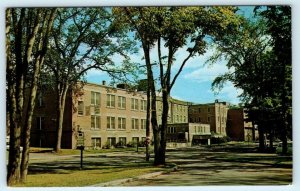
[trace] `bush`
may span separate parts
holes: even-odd
[[[230,137],[226,136],[222,137],[217,137],[219,138],[212,137],[211,139],[211,143],[214,144],[219,144],[226,143],[230,141],[231,141]]]

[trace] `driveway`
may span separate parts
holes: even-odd
[[[167,160],[168,162],[177,164],[177,169],[175,168],[173,172],[154,177],[122,184],[121,186],[194,186],[217,185],[286,185],[292,183],[292,156],[285,157],[274,154],[256,153],[254,148],[227,146],[225,147],[217,146],[212,148],[195,147],[191,148],[179,149],[167,152]]]

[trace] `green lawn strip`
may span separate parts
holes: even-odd
[[[16,187],[46,187],[61,186],[68,187],[85,186],[97,184],[111,181],[119,179],[130,178],[149,173],[165,170],[166,169],[155,167],[139,167],[137,168],[110,168],[103,170],[99,169],[93,170],[78,170],[70,171],[59,173],[51,173],[29,174],[27,178],[27,182],[23,184],[16,185]]]

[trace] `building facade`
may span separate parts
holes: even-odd
[[[253,127],[252,122],[246,122],[247,116],[244,109],[243,108],[240,108],[236,109],[229,109],[228,112],[227,132],[227,135],[234,141],[253,141],[257,139],[258,137],[258,130]]]
[[[83,144],[88,148],[100,148],[118,145],[123,146],[129,143],[144,141],[146,137],[146,95],[142,92],[133,91],[102,85],[87,83],[79,93],[70,92],[66,100],[65,115],[64,117],[62,141],[62,148],[76,148],[78,144]],[[55,123],[56,115],[53,95],[43,94],[45,107],[37,108],[34,115],[36,121],[33,125],[31,134],[33,138],[32,146],[53,147],[55,139]]]
[[[226,102],[220,102],[216,99],[215,103],[201,104],[194,104],[189,106],[189,114],[188,112],[189,118],[189,122],[192,123],[201,123],[210,124],[210,129],[212,133],[212,136],[217,137],[221,137],[226,136],[226,129],[227,115],[229,104]]]
[[[168,122],[169,124],[180,123],[188,123],[188,102],[183,101],[172,98],[170,98],[169,103]],[[163,105],[161,97],[157,97],[156,107],[157,109],[157,118],[159,126],[161,123],[162,125],[161,121]]]
[[[66,99],[66,103],[64,115],[62,142],[62,148],[70,148],[75,149],[79,144],[83,144],[87,148],[91,148],[95,149],[113,146],[125,146],[132,143],[143,142],[146,138],[146,111],[147,103],[146,94],[142,91],[130,91],[126,89],[126,86],[118,85],[117,88],[103,84],[102,85],[87,83],[80,90],[69,92]],[[37,105],[34,113],[31,133],[32,137],[31,145],[39,147],[54,147],[56,138],[56,100],[52,90],[38,94]],[[168,123],[188,123],[188,106],[187,102],[182,101],[170,98],[170,105]],[[158,124],[161,124],[162,105],[161,98],[157,96],[157,114]]]

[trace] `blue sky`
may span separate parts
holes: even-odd
[[[189,60],[185,67],[178,78],[171,92],[171,96],[178,99],[198,103],[208,103],[213,102],[217,99],[224,101],[230,102],[232,104],[238,104],[240,101],[237,95],[241,94],[242,90],[235,88],[231,81],[226,83],[221,91],[217,93],[212,90],[211,85],[215,77],[219,75],[224,74],[228,70],[226,66],[226,61],[222,60],[212,65],[208,64],[205,64],[205,62],[209,56],[213,54],[214,50],[214,47],[209,47],[204,55],[195,57]],[[86,78],[88,82],[99,83],[103,80],[110,81],[108,75],[101,71],[92,70],[87,73]],[[185,48],[179,50],[176,54],[176,60],[172,68],[172,73],[175,74],[179,67],[182,60],[186,57],[186,53]],[[247,17],[251,17],[252,15],[253,6],[241,6],[239,13],[243,14]],[[130,55],[132,61],[144,64],[144,60],[140,59],[144,56],[141,49],[137,54]],[[156,47],[154,47],[151,53],[153,60],[157,59]],[[121,62],[120,58],[116,56],[115,62]],[[161,51],[166,53],[166,50]]]

